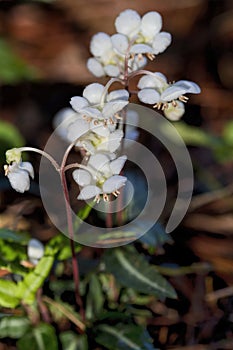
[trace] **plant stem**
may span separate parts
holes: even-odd
[[[43,156],[48,159],[57,171],[61,170],[60,169],[59,165],[58,164],[53,157],[44,151],[41,150],[33,147],[19,147],[21,148],[17,148],[22,152],[27,151],[31,151],[39,154]]]
[[[65,201],[67,220],[68,230],[69,234],[70,244],[72,256],[72,260],[73,276],[75,288],[75,297],[77,305],[79,305],[80,309],[80,314],[82,318],[83,322],[85,318],[85,314],[81,297],[80,298],[79,287],[80,280],[79,277],[79,271],[78,262],[76,258],[75,248],[74,237],[74,230],[72,218],[72,213],[70,203],[69,193],[67,183],[65,172],[65,168],[67,159],[69,154],[75,143],[74,142],[69,145],[69,146],[66,151],[63,158],[60,170],[60,177]]]

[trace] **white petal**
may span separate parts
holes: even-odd
[[[118,190],[123,186],[124,186],[126,181],[127,181],[127,178],[123,176],[115,175],[107,179],[103,185],[103,192],[109,194]]]
[[[116,175],[120,173],[127,159],[127,156],[123,155],[125,156],[122,156],[114,160],[110,163],[110,167],[112,171],[113,174]]]
[[[75,122],[70,124],[67,130],[67,137],[70,142],[73,142],[82,136],[86,134],[89,130],[89,123],[82,118],[80,118],[75,121]]]
[[[101,32],[99,32],[92,37],[90,45],[90,50],[93,55],[97,57],[101,57],[102,56],[108,51],[112,49],[112,44],[110,36],[108,34]]]
[[[162,32],[158,34],[154,38],[152,46],[153,48],[153,53],[157,55],[158,54],[164,52],[169,45],[171,44],[172,38],[171,34],[166,32]]]
[[[75,116],[76,116],[76,114],[72,108],[62,108],[62,109],[58,111],[55,115],[53,119],[53,125],[54,129],[58,127],[59,125],[65,121],[66,121]]]
[[[166,102],[170,101],[175,100],[182,95],[186,93],[186,89],[182,88],[178,86],[172,85],[162,92],[161,96],[161,100]]]
[[[83,93],[83,97],[87,99],[91,105],[98,105],[101,99],[104,88],[105,87],[101,84],[97,83],[91,83],[93,84],[89,84],[84,90]]]
[[[147,13],[142,17],[141,26],[141,31],[144,37],[150,39],[154,37],[155,35],[159,33],[162,27],[162,18],[160,14],[157,12],[153,11]]]
[[[90,123],[91,131],[94,133],[102,137],[108,137],[110,132],[109,128],[108,127],[103,125],[104,124],[98,125],[94,125],[95,121],[94,120]]]
[[[75,182],[81,186],[83,187],[89,185],[91,183],[92,177],[89,172],[83,169],[77,169],[73,171],[72,176]]]
[[[154,104],[160,101],[160,95],[156,90],[148,88],[144,89],[143,89],[138,93],[138,97],[140,101],[145,103],[148,104]]]
[[[19,165],[19,169],[21,169],[28,172],[31,178],[33,179],[34,177],[34,170],[32,164],[29,162],[21,162]]]
[[[186,93],[192,93],[197,94],[201,92],[201,90],[199,86],[195,83],[191,81],[183,80],[179,80],[181,81],[177,81],[174,85],[173,83],[173,86],[179,86],[181,88],[186,89]]]
[[[132,46],[130,50],[131,53],[139,54],[152,53],[152,47],[148,45],[144,44],[136,44]]]
[[[97,59],[93,58],[89,58],[87,62],[87,67],[90,72],[97,77],[101,77],[105,76],[105,72],[102,65]]]
[[[110,76],[111,77],[118,77],[120,75],[120,71],[118,67],[118,66],[110,64],[109,64],[104,67],[104,68],[106,75]]]
[[[101,192],[100,188],[96,186],[92,185],[91,185],[84,187],[81,191],[78,197],[76,198],[80,200],[85,200],[93,198],[97,195],[99,195]]]
[[[116,90],[109,93],[107,97],[107,101],[111,101],[122,100],[128,101],[129,97],[129,92],[127,90],[123,89],[118,89],[120,90]]]
[[[11,185],[13,189],[15,189],[17,192],[24,193],[24,192],[29,190],[30,186],[30,182],[29,175],[27,171],[22,170],[15,168],[17,169],[12,170],[12,171],[10,170],[8,175],[7,175]]]
[[[108,144],[108,150],[111,152],[115,152],[119,147],[124,134],[123,131],[118,129],[110,134]],[[110,167],[111,169],[111,165],[110,163]]]
[[[111,38],[113,46],[113,48],[121,54],[125,54],[128,48],[129,44],[128,38],[125,35],[121,34],[113,34]]]
[[[70,103],[73,109],[78,112],[83,108],[87,106],[88,106],[88,102],[85,98],[78,96],[76,96],[71,98]]]
[[[139,89],[150,88],[160,89],[167,85],[167,80],[165,76],[161,73],[157,72],[149,75],[145,75],[142,77],[140,79],[137,86],[138,86]]]
[[[108,156],[105,154],[99,153],[90,157],[88,162],[88,166],[89,166],[99,171],[103,171],[102,170],[106,165],[109,166],[110,160]]]
[[[97,108],[87,107],[80,110],[80,114],[81,112],[82,116],[86,116],[97,119],[103,119],[103,117],[101,113]]]
[[[103,109],[102,113],[104,118],[109,118],[114,116],[114,114],[122,110],[129,102],[127,101],[118,101],[113,102],[110,102],[106,103]]]
[[[131,37],[135,35],[139,32],[141,20],[140,16],[136,11],[129,9],[127,9],[119,14],[115,21],[115,25],[116,29],[117,32],[125,35]]]
[[[28,243],[27,251],[27,255],[28,255],[30,261],[33,262],[34,260],[34,262],[42,258],[44,254],[44,247],[42,243],[39,240],[35,239],[30,239]]]
[[[177,105],[178,106],[174,107],[173,108],[172,103],[169,103],[169,107],[164,110],[164,114],[168,119],[172,121],[176,121],[180,119],[183,115],[185,111],[184,104],[181,102],[180,101],[176,101]]]
[[[144,67],[147,63],[148,59],[144,56],[141,57],[141,56],[136,55],[134,58],[129,60],[128,64],[130,69],[133,71],[137,70]]]

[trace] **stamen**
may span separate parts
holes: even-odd
[[[190,99],[189,98],[183,95],[182,94],[179,98],[179,100],[185,103],[188,103],[186,102]]]
[[[117,112],[114,116],[116,119],[121,120],[124,118],[118,114]]]
[[[150,53],[146,53],[147,58],[152,61],[155,59],[155,55]]]
[[[140,62],[143,58],[143,56],[140,52],[138,55],[138,59]]]
[[[96,125],[94,126],[99,125],[99,120],[94,120],[94,125]]]
[[[9,173],[9,166],[8,165],[4,165],[4,169],[5,175],[6,177]]]
[[[110,201],[109,200],[109,198],[107,194],[103,194],[103,200],[106,202]]]
[[[100,198],[101,199],[99,194],[95,196],[94,201],[95,202],[98,204],[100,202]]]
[[[154,108],[158,108],[156,109],[160,110],[163,104],[162,102],[158,102],[160,103],[156,103],[153,107]]]
[[[177,103],[174,99],[172,102],[172,106],[175,107],[177,107],[178,104]]]
[[[118,197],[118,196],[120,193],[121,192],[117,190],[111,193],[116,197]]]

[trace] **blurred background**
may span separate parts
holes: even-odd
[[[153,10],[160,12],[164,18],[163,30],[172,33],[173,39],[172,45],[162,54],[149,64],[148,68],[165,74],[170,81],[184,79],[195,81],[202,88],[202,93],[191,97],[182,122],[175,123],[190,151],[195,173],[195,184],[193,202],[178,232],[172,233],[173,245],[166,246],[161,261],[169,262],[187,266],[200,261],[214,266],[214,272],[206,276],[204,271],[192,278],[185,276],[171,278],[173,285],[181,296],[181,301],[166,306],[168,311],[151,321],[150,325],[158,336],[161,346],[172,345],[172,334],[178,334],[181,345],[188,346],[173,349],[201,350],[222,349],[232,349],[233,301],[233,166],[233,53],[233,0],[149,0],[145,1],[135,0],[120,1],[116,0],[85,0],[21,1],[0,1],[0,179],[0,227],[11,225],[12,217],[19,214],[18,210],[29,210],[13,205],[22,197],[11,190],[3,174],[4,153],[7,148],[24,144],[43,148],[52,130],[52,120],[57,111],[69,105],[69,101],[72,96],[81,94],[85,85],[96,81],[104,84],[107,80],[93,77],[86,68],[86,61],[89,56],[89,43],[92,36],[99,31],[114,33],[114,20],[120,11],[129,8],[134,9],[141,14]],[[190,338],[207,344],[213,341],[226,340],[216,347],[190,347]],[[34,235],[44,241],[48,238],[46,229],[39,232],[38,224],[34,226]],[[38,196],[38,188],[32,186],[30,195]],[[224,290],[222,295],[215,294],[218,289]],[[37,168],[39,164],[36,156]]]

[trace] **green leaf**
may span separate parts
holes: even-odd
[[[57,339],[54,328],[50,325],[49,324],[41,323],[36,327],[31,330],[31,332],[26,333],[17,343],[18,349],[21,350],[54,350],[58,350],[58,344]]]
[[[187,145],[198,146],[208,147],[213,148],[217,146],[221,141],[220,138],[217,137],[208,133],[202,129],[200,128],[188,125],[185,123],[180,121],[180,122],[172,124],[176,127],[176,128],[181,137],[182,137],[184,141]]]
[[[9,338],[18,339],[20,338],[29,330],[30,326],[30,322],[28,318],[26,317],[7,316],[9,317],[3,317],[0,321],[0,338],[11,337]]]
[[[6,83],[16,83],[25,79],[31,80],[36,78],[38,74],[35,68],[30,66],[12,50],[9,44],[4,40],[0,38],[0,81]]]
[[[19,299],[16,294],[17,292],[17,284],[8,280],[0,279],[0,305],[3,307],[11,308],[15,308],[19,303]]]
[[[153,346],[151,338],[146,330],[140,326],[132,325],[119,324],[113,327],[104,324],[97,327],[96,332],[97,330],[96,342],[102,345],[107,349],[112,350],[155,350],[154,346]]]
[[[50,240],[47,244],[45,248],[45,255],[50,255],[55,256],[56,254],[56,259],[59,260],[65,260],[71,257],[72,254],[71,251],[69,238],[68,238],[62,234],[58,234]],[[82,248],[82,246],[78,244],[75,244],[75,252],[78,253]]]
[[[63,350],[88,350],[88,346],[87,337],[86,335],[82,335],[78,336],[74,333],[72,331],[68,331],[60,334],[60,337],[62,345]]]
[[[162,225],[158,223],[156,223],[148,232],[139,238],[139,241],[143,243],[144,246],[150,247],[156,249],[156,248],[160,248],[166,243],[172,243],[173,241],[170,235],[167,233]],[[141,223],[143,229],[143,220]]]
[[[26,245],[28,242],[30,238],[28,234],[23,232],[16,232],[6,228],[0,228],[0,239],[7,240],[7,241],[19,243],[24,244]]]
[[[47,278],[52,267],[53,266],[54,258],[53,256],[45,256],[41,258],[41,259],[33,271],[32,271],[25,276],[24,280],[19,282],[18,284],[17,293],[17,297],[22,299],[25,303],[30,304],[34,303],[36,293],[38,289],[42,286],[46,278]]]
[[[93,319],[93,318],[98,316],[102,310],[103,309],[104,299],[102,288],[100,282],[100,281],[96,275],[92,274],[90,279],[89,286],[89,290],[87,295],[86,308],[86,318],[89,319]]]
[[[233,146],[233,121],[230,121],[226,123],[224,127],[222,135],[223,139],[226,143],[228,145]]]
[[[151,295],[154,295],[162,299],[166,298],[164,297],[176,298],[176,293],[172,286],[156,271],[156,268],[148,263],[143,255],[139,254],[132,246],[130,250],[117,248],[113,249],[107,251],[104,257],[105,262],[107,271],[113,274],[119,283],[124,286],[132,288],[140,292]]]

